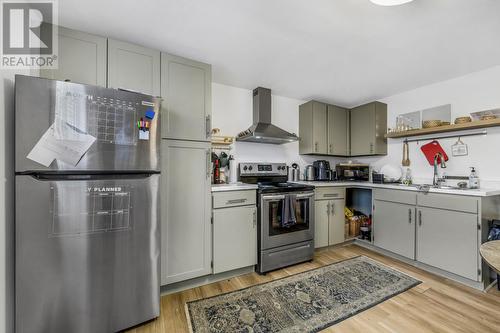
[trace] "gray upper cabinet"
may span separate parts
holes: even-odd
[[[46,78],[64,81],[68,80],[72,82],[102,86],[106,87],[107,38],[85,33],[62,27],[58,27],[58,68],[50,70],[45,69],[40,71],[40,76]]]
[[[299,135],[300,139],[299,144],[299,154],[322,154],[324,155],[328,153],[327,148],[327,105],[316,101],[311,101],[299,106]]]
[[[349,117],[348,110],[334,105],[327,105],[327,130],[328,144],[327,151],[328,155],[343,156],[349,156]]]
[[[160,52],[155,50],[124,42],[111,39],[108,39],[108,87],[113,88],[121,88],[155,96],[160,96]]]
[[[168,54],[162,53],[161,75],[162,77],[162,96],[165,100],[162,104],[162,138],[198,141],[209,141],[211,136],[211,66],[207,64]]]
[[[387,141],[384,136],[387,130],[387,105],[380,102],[374,102],[354,108],[350,112],[350,140],[351,156],[378,155],[382,155],[387,154]]]
[[[349,110],[344,108],[315,101],[309,101],[299,107],[299,134],[300,138],[299,149],[299,154],[310,154],[340,156],[350,156],[383,155],[387,153],[387,142],[384,136],[387,128],[387,105],[379,102],[374,102]]]

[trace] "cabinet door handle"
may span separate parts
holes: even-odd
[[[418,212],[419,218],[419,226],[423,225],[422,224],[422,212],[420,211]]]
[[[330,202],[328,202],[327,209],[327,214],[329,217],[330,213]]]
[[[370,144],[370,153],[373,153],[374,149],[374,145],[372,141]]]
[[[409,211],[409,216],[408,214],[409,218],[409,224],[413,223],[412,222],[412,209],[411,208],[407,211]]]
[[[335,214],[334,207],[335,205],[332,201],[331,204],[331,210],[330,211],[331,215],[334,215]]]
[[[209,149],[207,149],[206,154],[206,177],[209,179],[211,176],[211,150]]]
[[[329,144],[329,151],[331,155],[333,152],[332,144]]]
[[[205,128],[206,126],[206,138],[210,138],[211,134],[211,117],[212,116],[208,115],[206,117]]]
[[[327,193],[322,196],[326,198],[331,197],[338,197],[339,195],[339,193]]]
[[[315,142],[315,149],[314,147],[315,152],[318,152],[318,142]]]
[[[256,211],[254,208],[253,215],[253,227],[255,228],[257,224],[257,218]]]

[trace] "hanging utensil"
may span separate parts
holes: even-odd
[[[452,156],[464,156],[468,155],[468,146],[464,143],[462,142],[460,137],[459,137],[456,143],[452,145]]]
[[[409,145],[407,140],[405,140],[403,144],[403,153],[402,166],[404,166],[406,167],[410,166],[409,151]]]

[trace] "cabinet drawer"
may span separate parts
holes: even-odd
[[[417,201],[417,194],[413,192],[401,190],[376,189],[375,189],[374,190],[374,200],[379,200],[400,203],[412,205],[415,205]]]
[[[429,193],[425,194],[423,193],[418,194],[417,202],[418,206],[445,209],[449,210],[466,212],[471,213],[478,213],[478,200],[477,198],[458,195],[452,195]]]
[[[213,208],[221,208],[238,206],[247,205],[256,205],[256,190],[246,190],[244,191],[233,191],[221,192],[213,193]]]
[[[315,200],[324,200],[341,199],[345,198],[345,188],[331,187],[323,187],[321,188],[316,188],[315,193]]]

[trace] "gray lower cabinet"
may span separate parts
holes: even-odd
[[[432,193],[417,193],[410,191],[375,189],[373,199],[374,206],[373,217],[374,245],[405,257],[478,282],[481,276],[479,269],[480,263],[478,252],[479,243],[481,238],[480,219],[481,214],[478,207],[481,207],[480,199],[473,197]]]
[[[333,105],[327,105],[327,138],[328,142],[327,151],[328,155],[343,156],[349,156],[349,135],[350,131],[349,120],[349,110]]]
[[[78,83],[102,86],[106,87],[106,76],[107,70],[106,66],[107,60],[107,38],[94,35],[62,27],[58,27],[58,69],[44,69],[40,71],[40,77],[64,81],[67,80]]]
[[[344,217],[345,197],[345,189],[333,187],[331,188],[320,188],[316,190],[315,213],[315,239],[314,237],[315,248],[318,248],[341,243],[345,241],[345,234],[344,227],[345,221]]]
[[[322,200],[320,201],[315,201],[315,223],[314,230],[315,234],[314,241],[315,248],[319,248],[324,247],[329,245],[329,234],[328,230],[329,226],[329,215],[328,206],[331,202],[328,200]]]
[[[299,135],[300,139],[299,144],[299,154],[321,154],[325,155],[328,153],[327,144],[327,105],[323,103],[315,101],[311,101],[299,106]]]
[[[162,104],[162,138],[201,141],[209,141],[211,136],[211,65],[164,53],[161,54],[161,83],[162,96],[165,100]]]
[[[373,237],[374,245],[413,260],[415,257],[415,215],[416,209],[414,204],[412,205],[378,200],[374,200],[374,210],[373,214],[374,226],[374,233]]]
[[[350,110],[350,155],[353,156],[378,155],[383,155],[387,154],[387,141],[384,136],[387,130],[387,105],[380,102],[373,102],[368,104],[357,107]]]
[[[344,211],[345,203],[344,199],[339,199],[330,201],[329,214],[329,229],[328,233],[329,237],[329,245],[333,245],[341,243],[345,241],[345,231],[344,227],[345,223],[345,218]]]
[[[479,274],[478,243],[478,215],[473,213],[469,213],[440,209],[424,207],[419,207],[417,214],[417,236],[416,259],[421,262],[448,271],[475,281],[479,281],[480,273]]]
[[[161,285],[173,283],[209,274],[212,272],[211,265],[212,252],[211,207],[210,160],[210,143],[178,141],[174,140],[162,140],[162,153],[161,220]]]
[[[108,39],[108,87],[113,88],[121,88],[155,96],[160,96],[160,51],[149,49],[144,47],[129,43],[112,39]]]
[[[257,265],[257,225],[256,206],[254,205],[214,209],[213,212],[213,273],[215,274],[240,268]],[[251,191],[254,197],[256,191]]]

